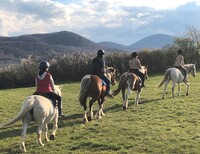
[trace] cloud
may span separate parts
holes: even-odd
[[[60,31],[64,30],[71,31],[86,37],[95,42],[106,41],[110,41],[127,45],[131,44],[138,40],[150,35],[160,33],[174,35],[181,31],[184,31],[185,24],[192,25],[199,25],[200,11],[199,0],[191,2],[191,0],[178,0],[170,2],[172,0],[141,0],[137,1],[107,0],[86,0],[78,1],[80,0],[67,1],[67,3],[62,3],[57,0],[1,0],[0,11],[0,35],[7,36],[12,36],[24,34],[39,33],[44,33]]]

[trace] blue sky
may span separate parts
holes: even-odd
[[[188,26],[194,26],[199,30],[200,20],[200,0],[1,0],[0,11],[0,36],[15,36],[27,34],[46,33],[64,31],[71,31],[87,38],[94,42],[109,41],[125,45],[129,45],[145,37],[155,34],[166,34],[176,36],[185,32]]]

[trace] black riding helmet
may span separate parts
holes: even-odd
[[[41,61],[39,64],[39,70],[48,70],[46,69],[50,67],[50,64],[46,61]]]
[[[135,52],[132,53],[132,58],[136,58],[138,54]]]
[[[180,48],[178,51],[178,54],[182,54],[182,50]]]
[[[105,53],[105,51],[101,49],[102,50],[98,50],[97,55],[98,57],[102,57]]]

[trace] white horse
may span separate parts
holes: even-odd
[[[21,134],[22,138],[22,142],[20,148],[23,152],[26,152],[25,141],[25,137],[27,129],[29,124],[32,120],[36,121],[38,125],[38,129],[37,133],[38,141],[41,146],[45,146],[44,145],[41,138],[42,134],[42,129],[44,129],[45,136],[45,140],[48,141],[49,141],[48,137],[47,136],[48,127],[48,123],[52,121],[53,119],[53,129],[50,138],[52,140],[54,140],[56,131],[58,127],[57,122],[58,124],[58,110],[56,106],[55,108],[51,100],[49,99],[39,95],[31,95],[26,98],[20,112],[19,112],[17,116],[8,122],[3,124],[0,124],[0,128],[2,128],[10,125],[13,124],[22,119],[22,130]],[[56,93],[61,96],[61,87],[59,86],[55,86],[55,93]]]
[[[178,85],[178,96],[180,96],[180,83],[183,82],[185,83],[187,87],[186,91],[186,95],[188,95],[189,91],[189,83],[185,81],[183,81],[184,77],[180,70],[176,68],[170,68],[166,70],[163,81],[159,84],[158,88],[162,86],[164,83],[165,82],[164,90],[163,95],[163,99],[165,98],[165,94],[166,92],[167,86],[170,80],[172,80],[173,83],[172,88],[172,95],[173,99],[175,97],[174,92],[174,90],[177,83]],[[184,66],[188,72],[189,73],[191,73],[194,78],[196,75],[196,67],[195,65],[197,64],[188,64],[184,65]]]

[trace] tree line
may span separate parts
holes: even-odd
[[[199,37],[200,39],[199,31],[193,27],[189,27],[187,30],[187,35],[183,35],[175,38],[174,44],[171,46],[167,46],[162,49],[156,49],[152,50],[148,49],[144,49],[138,52],[139,58],[142,64],[143,65],[147,66],[149,71],[148,74],[152,75],[164,73],[167,68],[174,66],[174,62],[176,54],[178,49],[182,49],[185,60],[185,63],[196,63],[197,70],[200,65],[200,50]],[[96,52],[77,52],[66,54],[61,57],[54,59],[55,58],[44,59],[50,62],[51,67],[50,67],[49,71],[53,76],[55,83],[80,82],[83,76],[90,73],[92,65],[92,59],[96,56]],[[34,79],[37,74],[39,62],[42,60],[35,56],[29,55],[28,58],[23,58],[20,65],[16,66],[9,66],[1,69],[0,74],[0,89],[8,88],[27,87],[34,86],[35,79]],[[129,70],[128,62],[131,57],[131,52],[125,52],[114,51],[105,53],[105,58],[107,66],[113,66],[117,71],[117,77],[120,77],[121,74]]]

